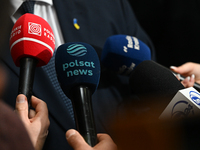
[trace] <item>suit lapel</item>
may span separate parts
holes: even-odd
[[[73,2],[69,2],[72,0],[65,1],[57,0],[53,0],[54,6],[57,13],[58,18],[59,22],[63,35],[64,41],[67,42],[68,42],[69,30],[75,30],[72,27],[74,26],[70,26],[69,22],[72,22],[73,25],[72,19],[73,20],[72,16],[74,15],[69,15],[67,14],[72,14],[74,10],[73,11],[74,6],[73,8],[74,2],[72,1]],[[68,6],[70,3],[70,7]],[[73,9],[70,9],[71,8]]]

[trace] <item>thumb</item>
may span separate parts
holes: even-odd
[[[73,129],[71,129],[67,131],[66,134],[66,138],[70,146],[75,150],[90,150],[91,148],[85,141],[83,137],[75,130]]]
[[[182,72],[181,73],[182,67],[182,66],[177,67],[175,66],[170,66],[170,69],[175,72],[181,74]]]
[[[175,72],[181,74],[186,74],[191,72],[192,68],[192,64],[190,63],[184,63],[186,64],[182,64],[182,65],[177,67],[173,66],[170,66],[170,69]]]
[[[22,94],[18,95],[16,99],[15,112],[18,114],[22,121],[27,121],[29,119],[28,116],[28,104],[26,96]]]

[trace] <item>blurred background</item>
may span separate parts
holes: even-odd
[[[129,0],[138,19],[141,25],[150,37],[155,47],[157,56],[157,62],[167,67],[173,65],[177,66],[189,61],[200,63],[200,4],[200,0],[189,0],[191,1],[185,0]]]

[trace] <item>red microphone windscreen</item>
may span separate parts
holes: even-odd
[[[16,23],[15,23],[11,32],[10,39],[10,47],[11,53],[13,60],[16,65],[16,66],[20,66],[20,62],[19,60],[24,57],[32,57],[37,58],[38,62],[37,66],[42,66],[47,64],[53,55],[53,54],[55,47],[55,40],[53,32],[49,24],[42,18],[36,15],[32,14],[26,13],[18,19]]]

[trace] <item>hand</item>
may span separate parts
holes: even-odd
[[[32,106],[35,110],[30,109],[30,111],[29,111],[27,99],[25,95],[21,94],[17,96],[16,101],[16,107],[15,111],[19,116],[25,126],[25,127],[27,130],[34,147],[37,150],[41,150],[44,144],[46,138],[48,134],[48,128],[50,124],[50,122],[48,116],[48,111],[47,106],[45,102],[33,96],[32,96],[31,100]]]
[[[66,138],[70,146],[75,150],[117,150],[117,146],[116,145],[113,141],[109,135],[105,134],[97,134],[97,136],[99,143],[93,147],[89,146],[85,141],[81,135],[76,130],[72,129],[71,129],[66,132]]]
[[[186,77],[185,80],[184,79],[181,83],[186,87],[192,87],[194,84],[194,82],[200,83],[200,64],[191,62],[188,62],[178,67],[172,66],[169,68],[173,71],[185,77]]]

